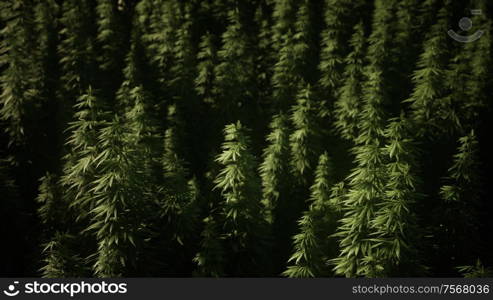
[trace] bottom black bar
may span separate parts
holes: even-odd
[[[147,300],[158,299],[212,299],[216,300],[227,299],[247,299],[251,300],[264,299],[274,300],[279,299],[285,300],[294,299],[298,300],[313,299],[468,299],[493,299],[493,278],[422,278],[352,279],[333,278],[307,279],[260,278],[222,278],[218,279],[204,278],[147,278],[95,279],[91,278],[81,279],[2,278],[0,278],[0,299],[109,299],[113,298],[124,299],[143,299]]]

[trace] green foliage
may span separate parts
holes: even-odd
[[[130,85],[137,85],[146,83],[146,77],[147,63],[148,59],[146,55],[142,40],[142,29],[136,21],[131,34],[131,43],[129,51],[125,58],[125,66],[123,70],[123,74],[125,79],[124,84],[126,81]]]
[[[445,201],[449,202],[460,201],[461,196],[466,196],[470,199],[473,199],[478,196],[477,193],[469,193],[473,191],[479,186],[480,182],[477,171],[478,167],[478,141],[473,130],[469,134],[459,139],[460,145],[458,149],[457,148],[458,153],[454,155],[454,162],[452,166],[449,170],[449,180],[452,180],[457,185],[457,189],[447,185],[441,188],[441,194]]]
[[[178,156],[177,149],[177,143],[174,128],[168,128],[165,133],[163,162],[164,176],[165,180],[167,181],[167,185],[172,186],[174,190],[184,192],[188,187],[186,181],[187,177],[189,176],[188,171],[185,165],[185,161]]]
[[[345,59],[346,65],[344,73],[344,82],[339,91],[339,97],[335,103],[335,116],[336,120],[334,122],[336,128],[342,137],[346,139],[353,140],[357,137],[358,132],[357,123],[358,116],[361,110],[362,94],[362,86],[361,82],[363,78],[363,74],[365,42],[363,26],[361,23],[355,26],[353,35],[350,42],[352,51]]]
[[[273,223],[273,213],[277,206],[281,192],[286,192],[286,187],[284,183],[286,180],[286,174],[290,168],[287,163],[289,158],[289,145],[288,120],[287,116],[283,114],[278,115],[275,115],[270,125],[270,132],[266,139],[269,144],[267,146],[263,151],[263,160],[259,167],[259,171],[262,182],[262,202],[265,208],[266,218],[269,223]]]
[[[260,208],[259,197],[260,187],[258,178],[255,174],[255,159],[249,151],[250,143],[249,137],[246,134],[246,129],[239,123],[227,125],[224,130],[225,140],[222,146],[222,152],[215,160],[224,167],[215,180],[216,188],[219,189],[224,197],[223,207],[225,216],[233,227],[240,226],[252,226],[253,224],[247,224],[252,222],[251,218],[259,218]],[[239,232],[234,236],[243,234],[244,230],[231,230]],[[242,223],[248,221],[246,225]]]
[[[62,14],[60,21],[62,28],[60,32],[61,41],[58,50],[61,56],[60,62],[62,71],[61,79],[64,87],[69,96],[78,95],[82,93],[94,82],[92,76],[95,72],[96,68],[95,49],[95,26],[92,22],[95,13],[94,9],[91,5],[91,1],[68,0],[63,2],[62,9]]]
[[[162,215],[167,221],[167,230],[174,240],[183,246],[184,242],[189,242],[195,232],[198,218],[198,208],[199,192],[194,179],[190,179],[189,171],[187,167],[188,163],[180,156],[180,144],[176,135],[179,124],[174,123],[166,130],[164,138],[164,151],[162,161],[162,166],[164,182],[163,198],[161,203]],[[174,110],[174,106],[169,106],[169,120],[176,118]]]
[[[437,122],[442,121],[436,118],[448,118],[453,117],[448,109],[449,114],[445,113],[443,107],[447,102],[439,100],[444,96],[445,88],[445,69],[447,57],[447,43],[448,37],[442,33],[447,30],[448,26],[446,16],[446,9],[441,9],[438,20],[432,27],[423,46],[423,51],[417,63],[418,69],[414,72],[413,81],[415,87],[410,99],[406,101],[411,102],[412,115],[415,121],[421,124],[425,124],[422,129],[429,129],[437,126]],[[438,128],[448,128],[446,126]],[[443,113],[437,113],[438,110]]]
[[[478,259],[475,265],[467,266],[461,266],[457,268],[462,275],[466,278],[485,278],[492,277],[493,275],[493,269],[489,268],[486,268],[482,263],[480,259]]]
[[[304,278],[321,276],[321,269],[324,265],[322,249],[319,249],[321,242],[317,240],[320,228],[320,224],[317,224],[314,219],[321,216],[316,216],[315,213],[310,211],[305,213],[298,223],[301,233],[294,236],[295,253],[289,259],[288,263],[294,263],[294,266],[289,266],[287,270],[282,274],[288,277],[297,278]]]
[[[356,145],[353,150],[355,157],[356,166],[348,177],[350,185],[347,197],[343,202],[344,208],[344,216],[341,220],[337,235],[340,240],[340,253],[338,258],[332,260],[335,273],[348,277],[359,276],[375,277],[381,275],[385,270],[375,253],[376,241],[372,239],[372,230],[371,225],[384,195],[384,189],[387,178],[385,167],[386,161],[381,149],[383,145],[384,131],[384,115],[383,104],[387,101],[384,86],[384,61],[382,55],[386,46],[389,42],[388,29],[388,23],[392,16],[390,10],[391,2],[377,1],[374,16],[373,25],[374,29],[370,37],[370,45],[368,51],[369,66],[365,70],[366,80],[363,91],[364,95],[362,109],[359,117],[358,136],[355,140]]]
[[[309,60],[313,55],[312,51],[313,44],[312,42],[310,16],[310,1],[302,1],[299,8],[296,13],[296,18],[292,25],[288,25],[287,20],[283,20],[283,13],[289,14],[290,7],[289,1],[280,1],[283,3],[282,10],[287,10],[280,15],[278,23],[274,29],[274,49],[279,52],[278,58],[274,66],[272,78],[273,94],[276,108],[284,110],[289,108],[300,86],[310,73]],[[282,35],[280,39],[276,39],[276,30],[280,31],[282,27],[286,27],[287,32]],[[276,11],[273,16],[276,17]]]
[[[214,102],[212,91],[214,79],[214,67],[217,61],[216,53],[217,51],[214,44],[214,36],[209,33],[202,37],[200,45],[200,50],[197,55],[197,58],[199,62],[197,66],[198,71],[197,74],[198,74],[195,80],[195,87],[197,94],[203,98],[205,102],[210,103]]]
[[[317,116],[313,101],[313,93],[310,86],[308,86],[300,90],[296,105],[292,107],[291,121],[293,124],[294,130],[289,138],[292,159],[291,162],[291,169],[295,177],[299,179],[301,183],[305,183],[306,175],[314,166],[317,154],[320,131],[318,125]]]
[[[66,213],[67,205],[61,202],[61,193],[58,184],[58,178],[49,173],[48,173],[40,179],[41,184],[40,184],[38,197],[37,200],[40,205],[38,209],[38,214],[41,219],[41,221],[46,227],[51,228],[61,223]]]
[[[4,130],[10,136],[9,144],[21,144],[25,142],[25,128],[26,118],[30,117],[25,113],[32,106],[38,92],[35,85],[35,80],[39,74],[39,62],[33,62],[31,59],[33,54],[35,54],[34,29],[34,14],[32,4],[28,0],[5,3],[2,9],[1,18],[3,27],[0,32],[2,42],[0,45],[0,66],[3,70],[0,77],[0,120],[5,121]]]
[[[244,116],[240,113],[240,109],[247,109],[252,106],[252,102],[256,98],[254,94],[256,80],[254,64],[254,58],[251,51],[251,37],[246,34],[245,30],[240,18],[241,11],[236,7],[228,12],[228,18],[229,24],[222,36],[222,48],[217,52],[218,62],[214,69],[214,88],[213,92],[218,102],[217,109],[221,111],[226,116],[226,120],[229,122]]]
[[[204,228],[201,234],[202,240],[200,249],[201,249],[194,259],[198,266],[198,276],[204,276],[219,277],[225,275],[224,270],[224,255],[225,255],[221,241],[221,238],[218,237],[219,231],[218,226],[210,216],[204,219]]]
[[[91,211],[91,224],[87,230],[95,230],[98,243],[98,251],[94,269],[95,275],[99,277],[116,277],[125,275],[125,271],[133,267],[134,252],[138,242],[137,236],[141,225],[141,212],[145,206],[145,194],[143,190],[141,175],[139,173],[140,161],[128,147],[125,129],[121,120],[115,117],[110,123],[99,131],[98,140],[100,147],[99,155],[95,158],[98,170],[98,176],[92,183],[91,191],[93,195],[94,207]]]
[[[488,178],[491,166],[487,142],[492,88],[491,5],[479,0],[464,3],[448,0],[355,0],[258,0],[252,1],[106,0],[9,0],[0,2],[0,231],[8,253],[0,263],[0,273],[7,276],[83,277],[98,276],[230,276],[345,277],[420,276],[486,276],[490,271],[479,262],[474,266],[466,266],[480,257],[488,264],[491,225]],[[482,10],[482,14],[471,16],[475,29],[485,32],[475,43],[457,43],[446,34],[471,6]]]
[[[45,278],[70,278],[84,276],[88,276],[89,272],[85,265],[85,260],[76,253],[74,251],[78,245],[77,241],[77,237],[69,234],[57,232],[52,240],[44,245],[43,252],[45,256],[44,261],[44,265],[41,269],[42,275]]]
[[[469,246],[473,243],[479,246],[480,237],[478,233],[480,225],[475,221],[479,212],[479,201],[481,193],[482,184],[478,173],[479,167],[479,145],[475,132],[471,131],[468,135],[464,136],[459,139],[460,144],[453,158],[453,163],[449,170],[446,182],[440,189],[439,193],[440,197],[443,201],[443,210],[439,218],[441,226],[440,230],[437,230],[437,235],[446,241],[443,245],[443,255],[449,257],[453,261],[457,261],[456,265],[472,260],[479,249],[471,251]]]
[[[125,114],[126,124],[128,128],[127,138],[130,143],[132,148],[138,153],[142,160],[144,172],[148,176],[148,180],[153,174],[152,170],[156,169],[159,164],[157,157],[160,152],[159,150],[160,142],[158,134],[158,123],[155,116],[152,111],[152,107],[149,93],[146,92],[143,86],[138,86],[131,89],[126,96],[125,104],[133,108]]]
[[[260,192],[260,183],[255,172],[256,167],[255,158],[250,152],[250,140],[245,129],[239,121],[235,124],[229,124],[224,128],[225,141],[222,146],[222,152],[215,160],[223,167],[215,181],[215,188],[220,190],[224,200],[220,203],[221,215],[224,220],[221,236],[227,246],[231,251],[230,257],[235,263],[227,268],[234,270],[238,274],[248,274],[263,269],[260,253],[266,233],[264,218],[261,213]]]
[[[57,176],[48,173],[40,179],[39,193],[37,199],[40,206],[37,211],[43,225],[44,225],[42,239],[48,241],[42,245],[43,262],[43,266],[40,270],[45,278],[75,277],[82,276],[86,276],[90,274],[90,270],[87,266],[86,260],[82,256],[84,251],[77,251],[80,246],[80,237],[77,238],[65,230],[69,229],[75,229],[71,225],[75,218],[74,211],[70,209],[68,199],[63,197],[60,184]]]
[[[96,8],[98,33],[96,39],[102,45],[101,54],[98,58],[101,69],[105,71],[119,71],[120,60],[122,56],[122,50],[124,47],[122,34],[124,33],[120,24],[121,20],[118,4],[119,0],[98,0]]]
[[[348,51],[348,46],[346,41],[350,38],[350,34],[354,21],[357,17],[358,13],[355,12],[360,4],[358,1],[336,0],[325,0],[324,19],[324,28],[321,33],[321,38],[320,61],[318,67],[320,74],[319,84],[323,90],[322,94],[324,98],[322,102],[321,115],[325,117],[333,114],[331,111],[332,104],[338,99],[339,90],[343,82],[347,84],[347,74],[343,74],[344,70],[344,64],[349,65],[351,63],[344,59]],[[354,42],[355,36],[350,45],[355,48]],[[336,110],[335,117],[338,119],[339,115]]]
[[[98,154],[98,143],[99,129],[105,124],[105,114],[92,89],[88,88],[87,94],[82,95],[75,106],[76,112],[74,116],[74,121],[70,123],[68,129],[71,133],[68,139],[67,144],[70,152],[64,156],[63,175],[61,179],[62,186],[66,188],[64,191],[64,195],[72,206],[78,207],[79,213],[79,218],[86,216],[88,211],[93,207],[92,202],[91,183],[96,173],[96,163],[95,159]]]
[[[38,35],[37,47],[38,51],[35,52],[40,65],[39,73],[35,85],[39,92],[38,97],[42,97],[44,101],[49,102],[49,97],[52,97],[55,93],[51,90],[57,81],[58,69],[56,53],[56,46],[58,42],[58,35],[57,31],[59,26],[59,21],[56,16],[60,13],[60,7],[55,0],[48,0],[46,1],[40,1],[35,8],[35,29]]]
[[[147,0],[139,3],[136,8],[139,22],[142,26],[143,32],[142,38],[146,47],[146,51],[154,70],[156,78],[162,85],[166,86],[169,78],[167,71],[169,71],[173,57],[174,46],[176,41],[176,31],[179,25],[177,18],[180,15],[181,9],[177,0],[165,1]]]
[[[336,203],[331,203],[331,190],[334,184],[334,166],[326,151],[319,158],[318,165],[315,171],[315,179],[314,183],[311,188],[311,193],[310,202],[316,207],[321,206],[321,207],[330,203],[330,204],[334,205]]]
[[[185,5],[181,12],[180,26],[176,31],[176,38],[173,49],[173,65],[170,70],[173,75],[173,77],[169,84],[175,89],[177,94],[182,94],[194,89],[193,88],[192,83],[194,78],[196,61],[195,63],[195,46],[192,39],[192,18],[190,5]],[[184,99],[180,101],[185,101]]]
[[[371,238],[371,223],[374,218],[380,202],[383,196],[386,174],[383,158],[381,151],[381,143],[374,139],[355,148],[357,166],[349,176],[350,186],[347,197],[343,202],[344,208],[344,216],[341,220],[341,224],[336,235],[340,240],[340,247],[341,251],[339,257],[333,260],[336,274],[344,275],[348,277],[357,276],[368,276],[372,277],[377,276],[383,271],[383,267],[375,259],[373,245]],[[375,113],[370,110],[369,113]],[[358,137],[362,138],[362,134]]]
[[[408,97],[412,87],[411,83],[409,79],[415,67],[415,62],[419,55],[421,48],[421,40],[430,28],[419,23],[425,21],[420,18],[425,15],[433,13],[433,8],[426,6],[428,1],[423,1],[419,2],[411,0],[403,0],[396,3],[396,15],[393,46],[391,52],[395,62],[399,67],[393,70],[394,81],[399,88],[396,93],[400,98],[404,98]],[[424,6],[426,10],[420,13],[420,6]]]
[[[256,80],[259,98],[264,104],[266,99],[271,100],[272,89],[270,80],[272,76],[272,67],[277,58],[273,50],[273,46],[272,35],[273,31],[272,26],[273,23],[267,2],[265,5],[260,4],[255,13],[255,25],[258,32],[255,41],[257,45],[255,48],[255,71],[257,75]]]
[[[484,32],[482,37],[475,43],[471,43],[467,44],[463,55],[465,56],[469,53],[470,60],[468,65],[470,77],[465,84],[465,90],[467,94],[461,103],[460,116],[462,120],[462,126],[465,127],[470,123],[476,124],[482,110],[487,109],[488,100],[486,95],[489,93],[487,88],[492,85],[491,80],[492,69],[491,41],[491,35],[492,21],[488,19],[483,15],[473,17],[474,26],[479,26]],[[476,6],[484,11],[488,11],[484,2],[477,1]]]
[[[389,67],[387,61],[390,57],[391,53],[387,49],[391,48],[392,42],[392,36],[393,32],[391,27],[395,18],[395,7],[398,2],[394,0],[386,1],[377,1],[375,3],[375,8],[373,12],[372,26],[372,31],[369,38],[368,57],[371,67],[375,68],[378,67],[382,68],[382,71],[388,71],[385,67]]]
[[[342,71],[341,67],[344,61],[344,51],[345,45],[342,41],[346,33],[348,24],[346,21],[351,11],[351,1],[343,0],[326,0],[325,2],[324,19],[326,27],[322,33],[322,42],[320,63],[319,68],[321,72],[320,85],[325,89],[330,90],[330,94],[334,97],[336,96],[335,92],[341,79]]]
[[[300,232],[293,237],[294,243],[294,252],[287,262],[293,264],[282,274],[289,277],[321,277],[333,275],[326,263],[329,258],[333,258],[336,254],[336,241],[330,236],[335,232],[338,215],[337,198],[341,190],[341,185],[333,185],[333,166],[326,152],[325,153],[320,156],[319,163],[315,172],[315,181],[311,188],[310,205],[309,209],[305,212],[298,222]]]
[[[274,23],[272,31],[272,37],[274,49],[277,53],[281,49],[283,42],[283,38],[288,32],[293,30],[294,20],[295,22],[296,14],[295,1],[291,0],[281,0],[274,2],[274,7],[272,15],[273,17]]]
[[[397,2],[396,13],[397,22],[396,37],[397,39],[396,44],[398,44],[400,48],[397,49],[402,49],[402,47],[409,47],[409,42],[414,40],[412,32],[417,29],[420,24],[416,24],[416,18],[420,15],[418,14],[420,3],[412,0],[405,0]],[[427,9],[431,10],[428,6]]]
[[[378,244],[377,252],[378,260],[385,263],[385,275],[390,276],[397,274],[405,274],[413,270],[418,270],[416,251],[412,246],[421,238],[416,230],[415,204],[422,199],[421,194],[418,192],[420,185],[417,175],[416,154],[415,146],[411,137],[409,121],[402,119],[391,120],[384,133],[387,141],[383,151],[388,158],[386,169],[388,177],[385,187],[385,194],[383,200],[380,204],[371,225],[374,229],[374,234]]]

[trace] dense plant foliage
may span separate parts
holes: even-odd
[[[191,276],[299,277],[492,276],[492,187],[487,184],[492,170],[490,140],[492,80],[491,34],[493,5],[486,1],[414,0],[205,0],[5,0],[0,3],[0,229],[6,255],[0,258],[0,276],[84,277]],[[475,29],[484,31],[482,38],[472,43],[457,43],[446,34],[464,16],[471,17]],[[470,8],[481,9],[482,14],[470,16]]]

